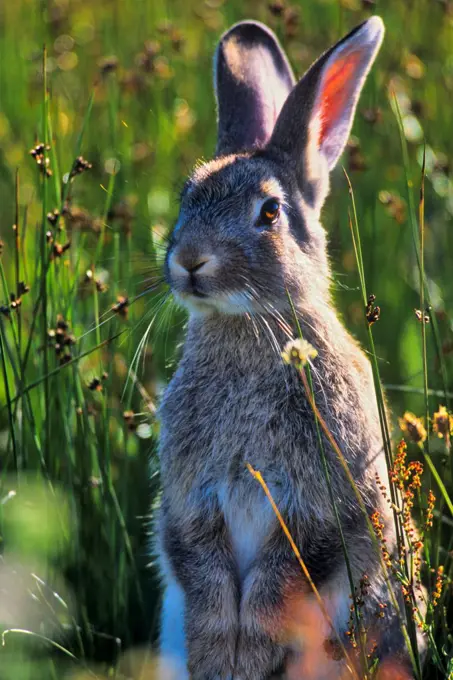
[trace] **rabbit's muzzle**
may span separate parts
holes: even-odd
[[[218,270],[218,259],[214,254],[206,252],[197,252],[191,249],[180,249],[172,252],[169,258],[168,265],[172,287],[174,287],[180,295],[191,295],[197,297],[207,297],[206,283],[208,279],[212,279],[216,274]]]

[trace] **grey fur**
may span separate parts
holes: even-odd
[[[247,462],[262,473],[316,583],[328,603],[338,634],[346,635],[350,590],[336,519],[330,503],[317,440],[315,421],[296,370],[283,364],[280,352],[289,336],[296,335],[287,290],[296,308],[303,335],[319,352],[312,366],[316,404],[345,456],[369,514],[378,509],[384,518],[389,551],[395,549],[394,525],[376,483],[375,472],[385,479],[385,464],[370,362],[343,326],[330,302],[330,275],[325,234],[318,217],[327,186],[332,144],[326,154],[309,140],[312,110],[325,63],[335,57],[336,46],[320,59],[294,89],[282,111],[271,139],[248,135],[252,148],[243,150],[244,137],[237,127],[238,100],[230,79],[222,74],[219,87],[219,149],[234,148],[237,134],[239,154],[223,155],[195,170],[183,192],[180,215],[167,255],[166,274],[175,295],[190,311],[184,354],[160,405],[161,433],[160,450],[163,492],[158,524],[160,557],[168,598],[164,622],[162,654],[179,656],[178,680],[189,676],[195,680],[266,680],[286,665],[289,651],[285,621],[290,603],[302,593],[311,598],[298,564],[261,488],[246,469]],[[331,479],[356,585],[365,571],[372,583],[366,606],[369,627],[374,627],[379,602],[389,605],[376,633],[381,657],[402,652],[403,641],[365,520],[334,451],[324,439]],[[252,71],[245,69],[248,78],[258,71],[263,39],[266,44],[265,63],[287,63],[268,29],[248,24],[235,27],[221,39],[220,49],[231,36],[255,36],[246,44]],[[371,47],[366,41],[367,31],[376,32],[376,19],[368,30],[366,23],[341,42],[366,50],[356,84],[359,91],[380,42],[382,27]],[[282,207],[277,227],[258,227],[257,216],[265,197],[278,198]],[[181,631],[176,632],[178,613],[184,618],[185,647],[181,650]],[[170,614],[172,593],[178,593],[179,610]],[[314,154],[318,172],[315,183],[309,181]],[[255,109],[244,112],[244,121],[256,120]],[[298,137],[290,149],[287,132]],[[254,108],[257,100],[253,96],[243,103]],[[352,119],[358,92],[353,103],[346,114]],[[254,91],[265,97],[261,80]],[[255,38],[259,46],[258,55],[251,54]],[[349,118],[342,123],[347,135],[351,122]],[[230,114],[223,116],[222,98]],[[307,102],[302,112],[298,103]]]
[[[221,37],[214,59],[214,80],[218,110],[219,132],[217,150],[218,155],[236,152],[261,146],[268,142],[280,111],[295,82],[291,68],[273,33],[265,26],[256,22],[248,21],[235,25]]]

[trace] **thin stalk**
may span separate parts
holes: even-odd
[[[439,488],[447,506],[451,514],[453,515],[453,503],[443,482],[435,466],[429,453],[424,451],[423,452],[424,458],[427,463],[430,470]]]
[[[91,677],[100,680],[99,676],[92,672],[87,665],[79,660],[74,654],[64,647],[53,640],[45,636],[26,629],[11,628],[3,631],[1,634],[1,639],[2,647],[6,646],[6,638],[12,634],[16,634],[30,636],[47,644],[71,659],[80,666],[83,667],[85,672]]]
[[[48,134],[50,142],[51,149],[50,150],[51,162],[53,170],[53,179],[55,199],[55,205],[58,206],[61,200],[61,178],[58,157],[55,147],[52,120],[51,111],[49,106],[47,122],[48,128]]]
[[[395,509],[398,505],[398,500],[396,492],[390,478],[390,471],[393,466],[390,434],[385,407],[385,403],[379,371],[371,326],[365,319],[371,356],[371,362],[381,430],[382,435],[387,468],[389,488],[393,507],[393,515],[399,548],[403,545],[402,530],[400,519]],[[368,301],[359,229],[354,195],[351,182],[345,169],[343,169],[348,185],[354,220],[349,213],[349,222],[359,275],[364,308],[366,308]]]
[[[425,240],[424,217],[424,195],[425,175],[426,145],[424,144],[421,177],[419,211],[419,231],[420,253],[419,261],[420,267],[420,301],[421,323],[422,345],[423,377],[423,384],[425,411],[425,420],[427,429],[429,434],[430,413],[429,406],[428,373],[427,364],[426,330],[425,307],[425,289],[424,246]],[[430,455],[429,438],[428,434],[425,444],[425,448],[422,449],[425,460],[438,485],[444,499],[451,513],[453,514],[453,504],[436,468],[435,467]]]
[[[42,319],[41,328],[44,371],[45,376],[49,374],[48,343],[47,333],[48,331],[48,324],[47,315],[48,311],[47,294],[47,269],[46,262],[48,255],[46,232],[47,200],[47,183],[46,167],[48,136],[47,116],[48,104],[47,79],[47,50],[45,45],[43,51],[43,91],[42,114],[42,141],[44,146],[43,155],[44,156],[41,181],[42,183],[42,214],[41,237],[41,279],[42,301]],[[50,427],[50,416],[51,412],[50,403],[50,395],[49,378],[45,377],[44,384],[44,420],[45,426],[44,457],[50,449],[51,434]]]
[[[390,384],[386,383],[383,386],[386,391],[392,391],[423,395],[425,390],[422,388],[417,388],[406,385],[402,385]],[[430,396],[441,397],[446,396],[444,392],[440,390],[428,389],[428,395]],[[453,398],[453,392],[447,392],[447,395],[451,398]]]
[[[56,375],[61,371],[70,366],[75,364],[88,355],[104,347],[113,341],[125,332],[127,332],[124,330],[103,341],[99,344],[82,353],[63,364],[58,366],[47,374],[41,377],[23,388],[20,393],[11,399],[11,404],[22,398],[27,393],[31,390],[40,385],[48,379]]]
[[[33,409],[28,395],[26,395],[26,399],[24,401],[24,415],[26,416],[29,423],[32,436],[41,464],[43,473],[47,481],[50,483],[46,462],[44,457],[40,440],[37,433],[36,422],[33,413]],[[11,367],[13,371],[17,384],[20,385],[20,378],[17,367],[14,361],[14,357],[12,349],[10,347],[3,326],[3,349],[5,352],[5,356],[8,355]],[[15,403],[18,397],[10,398],[10,403],[11,405]],[[0,325],[3,325],[3,320],[0,316]]]
[[[428,384],[427,353],[426,332],[425,307],[425,288],[424,284],[425,278],[424,249],[425,238],[424,219],[424,204],[425,182],[425,173],[426,145],[424,145],[420,189],[419,212],[420,242],[420,301],[421,323],[422,350],[423,372],[423,383],[425,410],[425,419],[426,427],[429,433],[429,407]],[[426,447],[429,454],[429,435],[426,441]]]
[[[412,189],[413,185],[409,171],[410,165],[407,145],[401,112],[396,95],[393,92],[391,100],[397,122],[402,153],[405,180],[406,196],[409,209],[409,216],[414,247],[418,268],[422,270],[422,264],[420,254],[420,246],[419,241],[420,237],[417,222]],[[450,404],[450,399],[448,391],[448,374],[444,356],[436,317],[431,310],[430,293],[427,284],[424,270],[422,283],[424,290],[424,297],[429,309],[430,323],[432,330],[436,353],[440,368],[443,390],[447,408]]]
[[[448,375],[439,335],[436,317],[431,310],[429,290],[427,286],[425,273],[421,255],[420,238],[421,224],[418,228],[415,214],[415,210],[412,191],[412,182],[409,176],[409,159],[408,152],[401,113],[397,99],[395,94],[393,94],[392,101],[394,105],[394,110],[398,126],[406,180],[406,184],[407,198],[415,252],[418,266],[421,273],[421,288],[423,288],[423,302],[428,304],[430,319],[436,351],[440,367],[443,386],[443,391],[447,408],[450,403],[450,394],[447,389],[448,381]],[[453,513],[453,504],[436,468],[429,453],[423,452],[424,458],[434,478],[451,513]],[[425,396],[425,409],[428,396],[427,385],[424,384],[423,392]],[[424,316],[424,307],[420,311]],[[423,233],[424,231],[424,216],[423,218]]]
[[[22,363],[22,371],[25,372],[29,357],[34,336],[34,330],[39,314],[40,307],[43,302],[43,276],[41,273],[41,283],[39,293],[33,309],[31,325],[28,333],[29,337]],[[86,112],[85,113],[80,132],[77,139],[74,154],[75,158],[80,155],[80,151],[84,134],[90,117],[94,101],[95,92],[93,91],[90,97]],[[60,208],[60,214],[63,212],[70,186],[69,180],[63,187]],[[52,261],[49,252],[44,272],[46,276]],[[43,216],[43,230],[46,223],[46,218],[47,212]],[[71,169],[75,166],[73,162]]]
[[[6,407],[8,411],[8,415],[10,426],[10,430],[13,454],[14,466],[17,477],[19,472],[18,461],[18,455],[15,431],[15,425],[12,406],[6,362],[4,346],[3,342],[4,328],[3,320],[0,317],[0,348],[2,364],[2,369],[4,380],[7,404]]]
[[[390,471],[393,465],[390,432],[387,418],[385,402],[371,325],[366,318],[367,331],[371,357],[371,363],[381,429],[387,466],[388,482],[392,504],[392,510],[397,542],[398,551],[400,555],[405,546],[404,535],[401,518],[397,511],[399,505],[397,492],[390,477]],[[345,169],[343,169],[348,185],[352,208],[353,220],[349,214],[349,221],[359,274],[363,301],[366,308],[368,303],[360,237],[354,194],[350,180]],[[417,633],[411,607],[405,602],[407,626],[409,631],[408,638],[410,642],[408,649],[415,662],[414,668],[421,677],[421,666],[418,652]],[[407,581],[410,582],[410,568],[405,557],[405,569]]]
[[[15,267],[16,289],[15,293],[18,298],[19,296],[19,286],[21,278],[20,275],[20,228],[19,205],[19,170],[17,167],[15,175],[15,223],[14,227],[15,231]],[[21,344],[22,332],[21,334],[22,324],[21,308],[17,308],[18,318],[18,334],[19,362],[20,360]]]

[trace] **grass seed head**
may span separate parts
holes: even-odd
[[[18,283],[17,290],[17,297],[20,297],[30,291],[30,286],[23,281],[19,281]]]
[[[54,259],[62,257],[62,256],[71,246],[71,242],[69,241],[64,244],[57,243],[53,243],[52,254],[51,256],[53,260]],[[46,233],[49,234],[49,232]]]
[[[368,298],[367,305],[365,309],[365,316],[367,321],[370,326],[379,320],[381,311],[379,306],[375,306],[374,303],[377,297],[372,293]]]
[[[420,445],[427,439],[427,432],[421,419],[415,416],[412,412],[406,411],[401,419],[399,417],[399,425],[404,434],[412,441]]]
[[[421,324],[422,320],[426,324],[430,322],[429,309],[428,307],[423,313],[420,309],[414,309],[414,312],[417,319]]]
[[[102,76],[105,77],[109,74],[117,70],[119,65],[119,61],[117,57],[113,55],[103,57],[98,60],[98,67]]]
[[[274,0],[268,4],[268,9],[270,13],[277,17],[281,17],[283,13],[285,8],[284,3],[280,0]]]
[[[434,433],[440,438],[450,439],[450,436],[453,432],[453,417],[448,412],[445,406],[440,405],[438,411],[433,414],[433,423],[432,428]]]
[[[122,296],[117,296],[117,303],[113,304],[111,308],[113,312],[119,314],[122,318],[127,319],[128,315],[129,307],[129,300],[127,295]]]
[[[47,220],[53,227],[57,224],[59,216],[60,216],[60,212],[58,209],[54,209],[54,210],[48,213],[47,214]]]
[[[434,509],[436,498],[431,489],[428,493],[427,506],[425,525],[425,531],[432,527],[433,525]]]
[[[39,142],[31,149],[29,153],[34,159],[39,169],[46,178],[52,176],[52,171],[49,166],[50,164],[50,160],[46,152],[50,150],[50,146],[43,143]]]
[[[441,597],[444,583],[444,566],[440,565],[437,570],[436,575],[436,580],[432,598],[432,604],[434,608],[437,606]]]
[[[81,156],[78,156],[74,162],[74,164],[69,176],[69,180],[73,179],[74,177],[83,173],[88,170],[92,169],[92,164]]]
[[[88,389],[91,391],[96,391],[100,392],[103,388],[101,379],[97,377],[94,377],[88,384]]]
[[[133,432],[137,430],[137,425],[134,412],[131,410],[127,410],[123,412],[123,417],[129,431]]]

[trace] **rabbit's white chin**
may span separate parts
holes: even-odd
[[[215,313],[219,313],[227,315],[242,315],[253,312],[253,303],[245,293],[239,292],[234,292],[230,293],[217,293],[213,296],[199,297],[188,294],[174,293],[176,299],[188,310],[189,314],[198,316],[203,315],[211,315]]]

